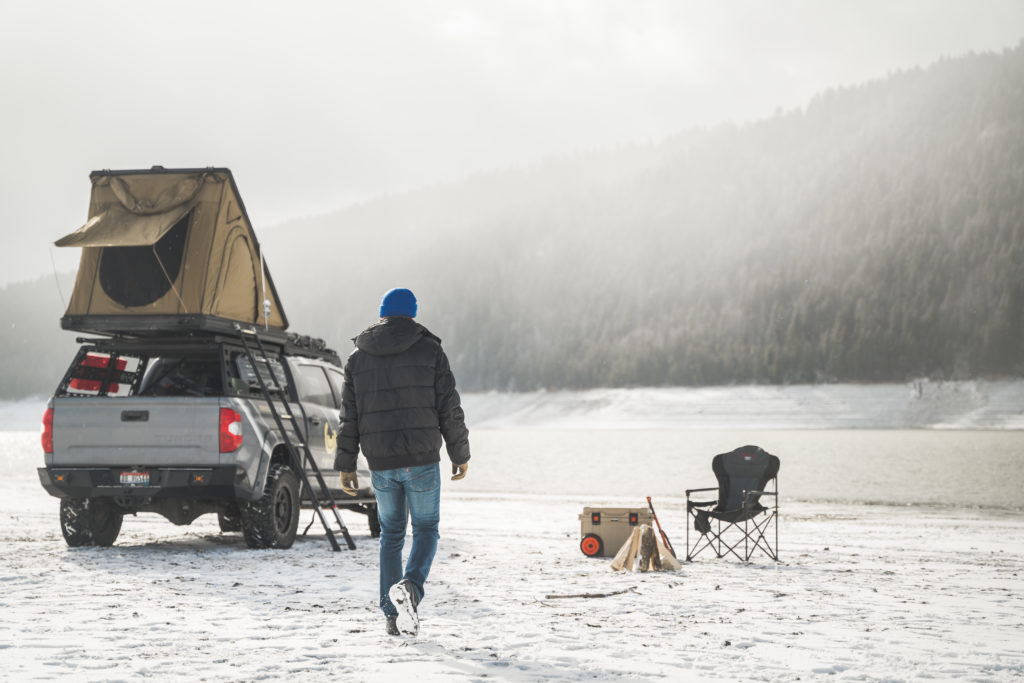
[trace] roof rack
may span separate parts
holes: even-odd
[[[181,318],[203,318],[203,321],[194,320],[182,322],[176,327],[159,325],[130,330],[113,331],[112,327],[122,328],[124,326],[88,325],[99,329],[89,330],[76,326],[70,328],[62,323],[63,328],[97,333],[105,336],[97,338],[77,337],[77,343],[94,345],[99,350],[146,350],[152,352],[170,353],[208,348],[225,343],[240,347],[240,341],[233,322],[225,319],[206,316],[181,316]],[[272,329],[259,329],[262,340],[289,355],[322,359],[341,366],[341,361],[336,351],[328,347],[323,339],[279,330]],[[144,318],[164,318],[168,316],[129,316],[134,322]]]

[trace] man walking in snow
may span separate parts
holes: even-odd
[[[381,530],[380,545],[380,606],[387,619],[388,634],[417,634],[419,623],[417,608],[424,595],[424,586],[437,548],[440,494],[440,449],[443,437],[452,466],[453,481],[465,477],[470,457],[467,427],[449,363],[438,338],[414,320],[418,301],[409,289],[392,289],[384,295],[380,309],[380,321],[359,334],[345,365],[340,428],[335,462],[344,492],[354,496],[358,488],[356,461],[360,446],[371,469]],[[411,518],[413,534],[412,545],[403,574],[402,557],[407,518]]]

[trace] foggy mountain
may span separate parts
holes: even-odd
[[[3,350],[2,377],[0,384],[0,399],[22,398],[29,396],[49,396],[60,382],[77,349],[75,339],[80,334],[62,331],[59,321],[74,285],[74,272],[46,275],[34,280],[6,285],[0,288],[0,311],[3,315],[3,323],[0,327],[0,346]]]
[[[356,333],[375,320],[381,295],[395,285],[412,288],[420,300],[419,320],[443,339],[461,388],[470,390],[902,380],[914,377],[951,378],[1024,374],[1024,43],[1013,50],[944,60],[928,68],[895,73],[886,79],[822,93],[800,110],[781,112],[768,120],[684,132],[664,141],[589,152],[532,166],[478,175],[459,184],[386,197],[331,214],[264,228],[252,217],[293,331],[322,336],[345,356]],[[37,309],[14,302],[55,297],[53,278],[0,288],[0,307],[12,322],[3,332],[9,364],[30,375],[40,340],[23,335]],[[2,385],[5,397],[49,392],[60,377],[50,375]],[[48,304],[44,329],[57,331],[61,311]],[[49,338],[66,345],[72,336],[54,331]],[[63,373],[70,351],[54,366]]]
[[[374,319],[381,294],[392,286],[408,286],[420,297],[420,320],[443,338],[462,386],[472,389],[684,385],[760,382],[870,381],[1022,374],[1024,370],[1024,49],[1023,44],[1012,51],[951,59],[863,85],[824,92],[803,108],[747,125],[688,131],[661,143],[602,151],[472,178],[463,184],[382,199],[349,210],[264,231],[262,241],[293,326],[325,336],[344,354],[352,347],[348,340]]]

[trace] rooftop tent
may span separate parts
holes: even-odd
[[[82,227],[54,243],[60,247],[82,247],[82,254],[75,286],[67,311],[61,321],[63,328],[86,332],[138,334],[201,330],[228,330],[235,321],[285,330],[288,322],[265,264],[261,266],[260,249],[230,171],[224,168],[170,170],[157,167],[140,171],[98,171],[91,173],[92,189],[88,220]],[[269,317],[264,318],[263,298],[270,301]]]

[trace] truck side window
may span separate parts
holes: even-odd
[[[277,391],[277,386],[275,381],[284,383],[287,389],[287,377],[280,359],[273,356],[268,357],[269,362],[258,360],[256,366],[259,371],[259,379],[247,356],[243,353],[238,353],[233,356],[233,369],[229,374],[233,389],[238,392],[258,395],[261,391],[259,380],[261,378],[270,391]]]
[[[336,405],[340,408],[342,401],[342,393],[344,382],[344,374],[337,370],[328,367],[327,374],[331,387],[334,392]]]
[[[317,365],[298,365],[298,385],[300,400],[330,407],[336,407],[331,388],[323,369]]]

